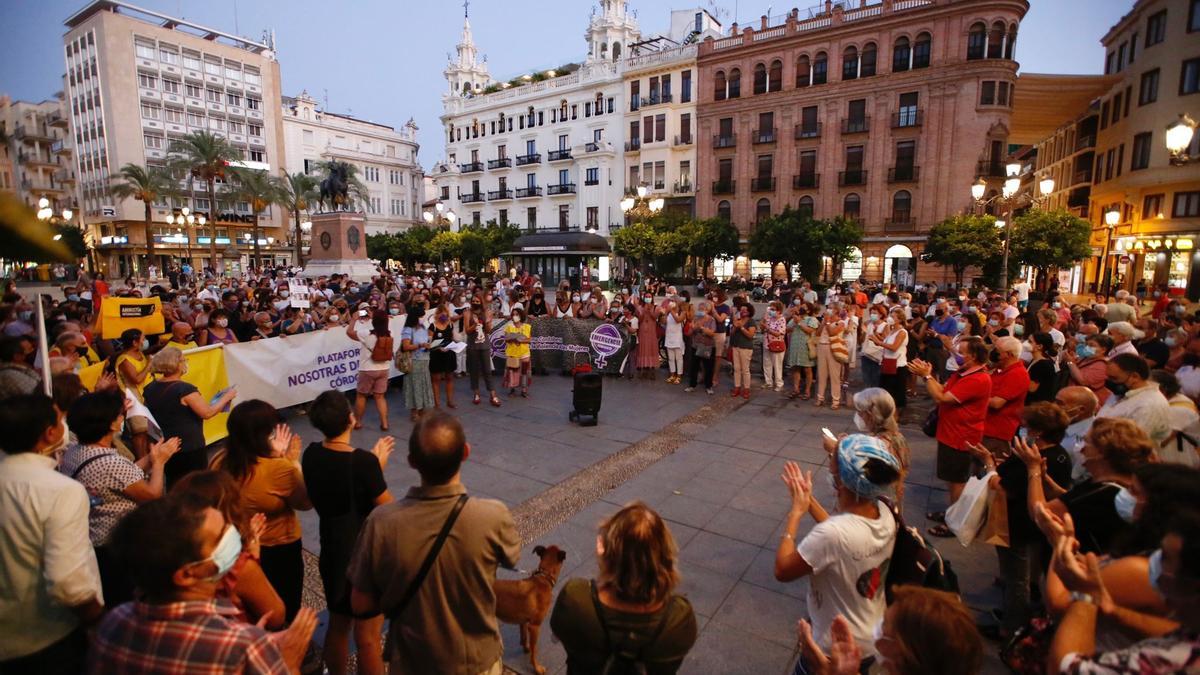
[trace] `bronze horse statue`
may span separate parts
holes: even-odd
[[[327,164],[327,176],[321,181],[319,201],[323,211],[328,203],[330,211],[350,208],[349,192],[351,176],[351,169],[345,162],[332,161]]]

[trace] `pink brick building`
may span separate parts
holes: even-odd
[[[842,214],[858,217],[866,231],[859,262],[846,265],[841,277],[913,283],[951,278],[948,270],[918,262],[927,230],[935,223],[971,208],[970,185],[982,175],[998,187],[1003,179],[1017,66],[1013,56],[1019,23],[1029,7],[1027,0],[891,0],[832,3],[827,0],[822,7],[803,14],[796,9],[773,23],[764,16],[757,26],[734,26],[730,37],[704,40],[699,51],[698,161],[697,217],[728,217],[747,238],[758,220],[787,206],[810,210],[817,219]],[[749,261],[738,260],[740,271],[747,271]]]

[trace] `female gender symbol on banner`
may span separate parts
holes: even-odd
[[[589,341],[596,354],[595,364],[597,368],[604,368],[608,358],[616,354],[623,345],[623,339],[618,328],[614,324],[605,323],[600,325],[591,333]]]

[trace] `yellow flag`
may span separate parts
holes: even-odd
[[[214,397],[229,386],[224,361],[224,352],[222,346],[212,348],[201,348],[184,352],[188,365],[187,373],[183,376],[182,380],[197,387],[202,398],[210,403]],[[205,443],[210,444],[227,436],[227,426],[228,412],[222,412],[204,422]]]
[[[134,329],[140,330],[146,335],[158,335],[165,332],[165,325],[160,299],[156,297],[149,298],[107,297],[102,298],[100,314],[101,339],[118,339],[125,330]]]
[[[82,367],[78,374],[85,389],[89,391],[94,391],[98,380],[102,374],[105,363],[104,361],[99,361],[101,362]]]

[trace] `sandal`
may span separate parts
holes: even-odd
[[[927,529],[927,533],[932,536],[940,538],[951,538],[956,536],[945,524],[940,524]]]
[[[818,398],[814,403],[815,408],[816,407],[823,407],[824,403],[824,399]]]
[[[805,394],[801,394],[799,397],[800,400],[806,401],[810,399],[810,395],[806,393]]]
[[[927,512],[926,517],[927,519],[935,522],[945,524],[945,511],[937,511],[935,512]]]
[[[380,430],[386,432],[390,430],[388,425],[386,424],[381,424],[380,426]]]
[[[447,401],[447,407],[453,409],[457,408],[457,404],[455,402],[451,401]]]
[[[795,391],[787,393],[787,398],[790,400],[794,400],[800,397],[800,393]]]
[[[528,392],[527,388],[522,388],[521,394],[520,394],[522,398],[528,398]]]
[[[473,397],[473,401],[472,401],[474,405],[479,405],[481,401],[479,394],[475,394]]]
[[[501,407],[501,401],[493,394],[490,402],[492,406],[497,407]]]
[[[359,422],[354,425],[354,430],[360,430],[364,427],[363,426],[361,422]]]
[[[840,409],[840,403],[835,402],[831,404],[830,409],[830,410],[835,411]]]

